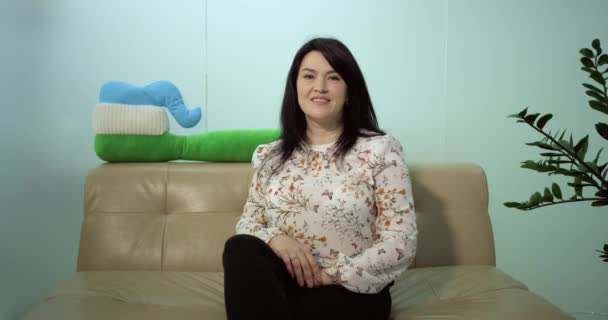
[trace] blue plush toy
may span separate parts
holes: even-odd
[[[189,109],[185,106],[180,92],[174,84],[168,81],[159,81],[143,86],[137,86],[124,82],[113,81],[105,83],[101,88],[99,99],[99,103],[105,103],[131,105],[138,106],[151,106],[166,107],[177,121],[177,123],[183,127],[188,128],[195,126],[200,120],[202,115],[200,107]]]

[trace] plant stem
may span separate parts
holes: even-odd
[[[598,176],[592,169],[592,168],[587,165],[584,160],[579,160],[577,155],[572,152],[552,137],[528,122],[524,121],[525,123],[529,125],[535,130],[543,135],[562,148],[562,150],[566,152],[565,156],[567,156],[570,160],[574,162],[578,162],[588,169],[592,176],[594,176],[601,181],[602,185],[600,186],[591,176],[590,179],[598,190],[604,189],[608,190],[608,182],[602,178],[601,173]],[[582,174],[588,176],[587,172]]]
[[[588,201],[605,200],[605,198],[581,198],[579,199],[569,200],[565,200],[543,204],[529,208],[523,209],[521,210],[526,210],[526,211],[539,208],[542,207],[560,204],[564,203],[575,202]]]

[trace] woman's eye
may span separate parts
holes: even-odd
[[[337,76],[330,76],[329,79],[333,81],[338,81],[341,79]]]
[[[307,74],[303,75],[303,78],[306,79],[312,79],[313,77],[314,76],[310,74]]]

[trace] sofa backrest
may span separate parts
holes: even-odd
[[[251,163],[215,163],[169,162],[165,163],[122,163],[104,164],[90,171],[85,181],[84,217],[82,225],[77,271],[102,270],[222,271],[221,256],[225,240],[234,234],[236,223],[242,211],[252,174]],[[410,167],[419,232],[419,239],[415,267],[468,264],[495,264],[494,245],[488,211],[488,196],[485,176],[481,168],[473,165],[415,165]]]

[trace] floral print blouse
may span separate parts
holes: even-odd
[[[390,135],[359,138],[353,148],[347,152],[342,162],[332,156],[335,145],[308,145],[302,150],[296,150],[283,166],[273,175],[273,168],[279,157],[273,151],[278,145],[278,141],[258,146],[251,160],[255,171],[243,213],[236,227],[237,234],[251,234],[267,242],[273,237],[280,234],[290,235],[309,247],[321,268],[336,266],[339,271],[342,286],[352,291],[362,293],[377,293],[403,272],[413,261],[416,251],[418,233],[409,173],[403,159],[403,151],[400,142]]]

